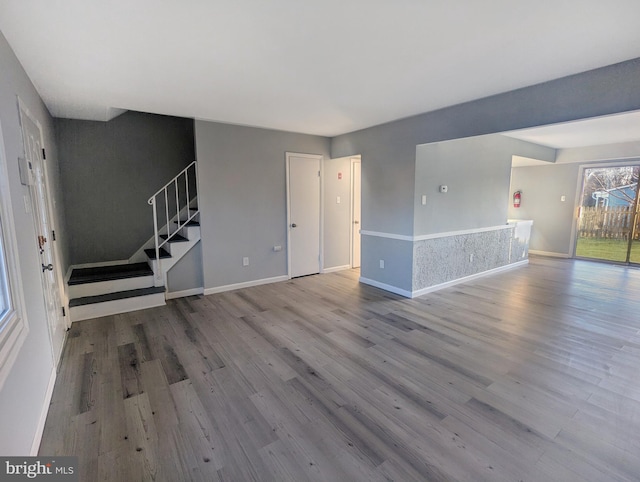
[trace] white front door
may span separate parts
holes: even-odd
[[[36,233],[39,262],[45,299],[46,310],[54,361],[57,365],[60,357],[65,336],[65,324],[63,319],[58,280],[59,268],[56,262],[52,236],[53,232],[50,215],[46,174],[43,159],[43,145],[40,125],[30,117],[24,106],[20,102],[20,117],[22,128],[25,156],[30,175],[30,198]]]
[[[352,250],[351,262],[352,268],[360,268],[361,248],[361,239],[360,235],[361,223],[361,161],[353,159],[351,164],[352,168],[352,244],[351,242]]]
[[[322,156],[315,155],[287,153],[288,234],[289,277],[294,277],[320,273],[320,174]]]

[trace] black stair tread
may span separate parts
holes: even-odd
[[[193,211],[197,211],[199,209],[196,205],[195,207],[190,207],[189,209]]]
[[[93,296],[84,297],[72,299],[69,302],[69,308],[73,307],[99,303],[103,302],[112,301],[153,294],[162,293],[166,292],[164,286],[159,287],[150,287],[138,289]]]
[[[170,239],[170,242],[185,242],[189,241],[188,239],[183,236],[179,234],[173,234]],[[160,239],[161,238],[166,240],[168,237],[168,235],[160,235]]]
[[[192,220],[184,224],[187,226],[200,226],[200,223],[196,221]],[[175,224],[178,224],[178,221],[174,221]],[[181,223],[184,223],[184,221],[181,221]]]
[[[73,269],[67,285],[74,285],[113,280],[154,275],[147,262],[143,263],[135,263],[85,268]]]
[[[152,260],[156,259],[156,255],[155,248],[144,249],[145,254]],[[164,248],[160,248],[159,251],[160,259],[162,259],[171,258],[171,255]]]

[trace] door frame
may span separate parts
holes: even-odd
[[[287,277],[291,280],[291,231],[290,227],[291,223],[290,190],[290,157],[300,157],[319,161],[319,167],[320,173],[319,178],[319,245],[318,268],[318,273],[321,273],[324,265],[324,196],[324,183],[323,181],[324,155],[314,154],[299,153],[287,151],[285,154],[286,176],[286,228],[287,250]]]
[[[51,255],[54,267],[53,272],[57,286],[57,293],[52,293],[56,297],[61,308],[65,308],[64,279],[62,275],[60,263],[61,258],[57,244],[53,239],[52,233],[46,233],[51,240]],[[55,354],[53,339],[53,323],[57,324],[61,321],[61,329],[67,330],[70,326],[69,317],[64,317],[61,312],[55,314],[56,320],[49,320],[49,312],[45,308],[52,359],[56,368],[62,356],[66,333],[63,336],[60,352]],[[59,231],[56,224],[52,209],[53,202],[51,194],[49,174],[44,156],[42,156],[42,178],[44,194],[46,199],[45,213],[48,219],[50,231]],[[27,105],[18,96],[18,110],[23,149],[26,149],[22,123],[22,118],[24,114],[35,124],[39,131],[40,145],[45,149],[44,135],[42,126],[38,119],[33,115]],[[35,179],[31,179],[28,186],[32,220],[36,234],[39,230],[40,223],[35,212],[36,208],[33,204],[33,197],[38,195],[34,191]],[[47,289],[44,282],[42,282],[43,290]],[[23,151],[25,158],[27,153]],[[33,175],[28,173],[29,177]]]
[[[360,174],[362,167],[361,156],[353,156],[350,160],[351,176],[350,197],[351,195],[350,204],[351,202],[350,211],[350,244],[349,248],[350,266],[353,270],[354,255],[353,257],[354,244],[353,242],[356,230],[355,225],[354,212],[355,192],[355,187],[354,164],[360,164]],[[362,176],[360,176],[360,207],[362,213]],[[360,215],[360,223],[357,229],[361,231],[361,212]]]
[[[601,160],[591,163],[579,164],[576,186],[576,193],[574,203],[574,217],[572,225],[569,254],[570,253],[571,258],[596,262],[602,262],[612,264],[638,266],[636,263],[631,263],[607,260],[601,260],[593,258],[576,257],[577,241],[580,219],[580,212],[582,204],[582,193],[584,186],[584,171],[587,169],[612,168],[630,166],[640,166],[640,158],[636,157],[614,159],[609,162],[605,160]]]

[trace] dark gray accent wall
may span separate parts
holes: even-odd
[[[199,168],[202,249],[205,289],[283,276],[287,275],[286,179],[285,158],[286,152],[317,154],[329,159],[330,139],[323,137],[201,121],[195,123],[197,157]],[[249,266],[242,267],[242,257],[249,257]],[[275,245],[282,246],[282,251],[276,252],[272,249]]]
[[[129,259],[153,234],[152,208],[147,203],[147,199],[195,159],[193,120],[138,112],[127,112],[107,122],[61,119],[55,119],[56,137],[58,142],[68,233],[71,251],[70,264],[79,264]]]
[[[58,165],[52,118],[24,70],[3,35],[0,32],[0,126],[5,149],[0,155],[5,157],[7,165],[9,190],[18,252],[14,254],[21,279],[21,286],[14,286],[15,291],[22,290],[26,306],[23,315],[28,320],[29,332],[0,391],[0,453],[4,455],[20,455],[29,454],[36,436],[41,415],[47,406],[46,392],[54,370],[44,304],[44,295],[41,282],[42,271],[39,264],[33,217],[25,208],[24,198],[29,196],[29,190],[19,182],[18,158],[24,155],[17,99],[21,99],[33,118],[41,124],[47,156],[45,163],[54,213],[52,222],[56,230],[55,250],[58,255],[58,269],[63,273],[67,265],[68,248],[64,226]],[[8,225],[10,220],[2,219]]]

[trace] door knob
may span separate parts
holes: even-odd
[[[291,224],[291,228],[296,228],[297,226],[297,224],[293,223]]]
[[[42,264],[42,271],[45,272],[47,270],[52,271],[53,269],[53,265],[51,264],[46,265]]]
[[[359,222],[360,221],[356,220],[355,219],[354,224],[359,224]]]

